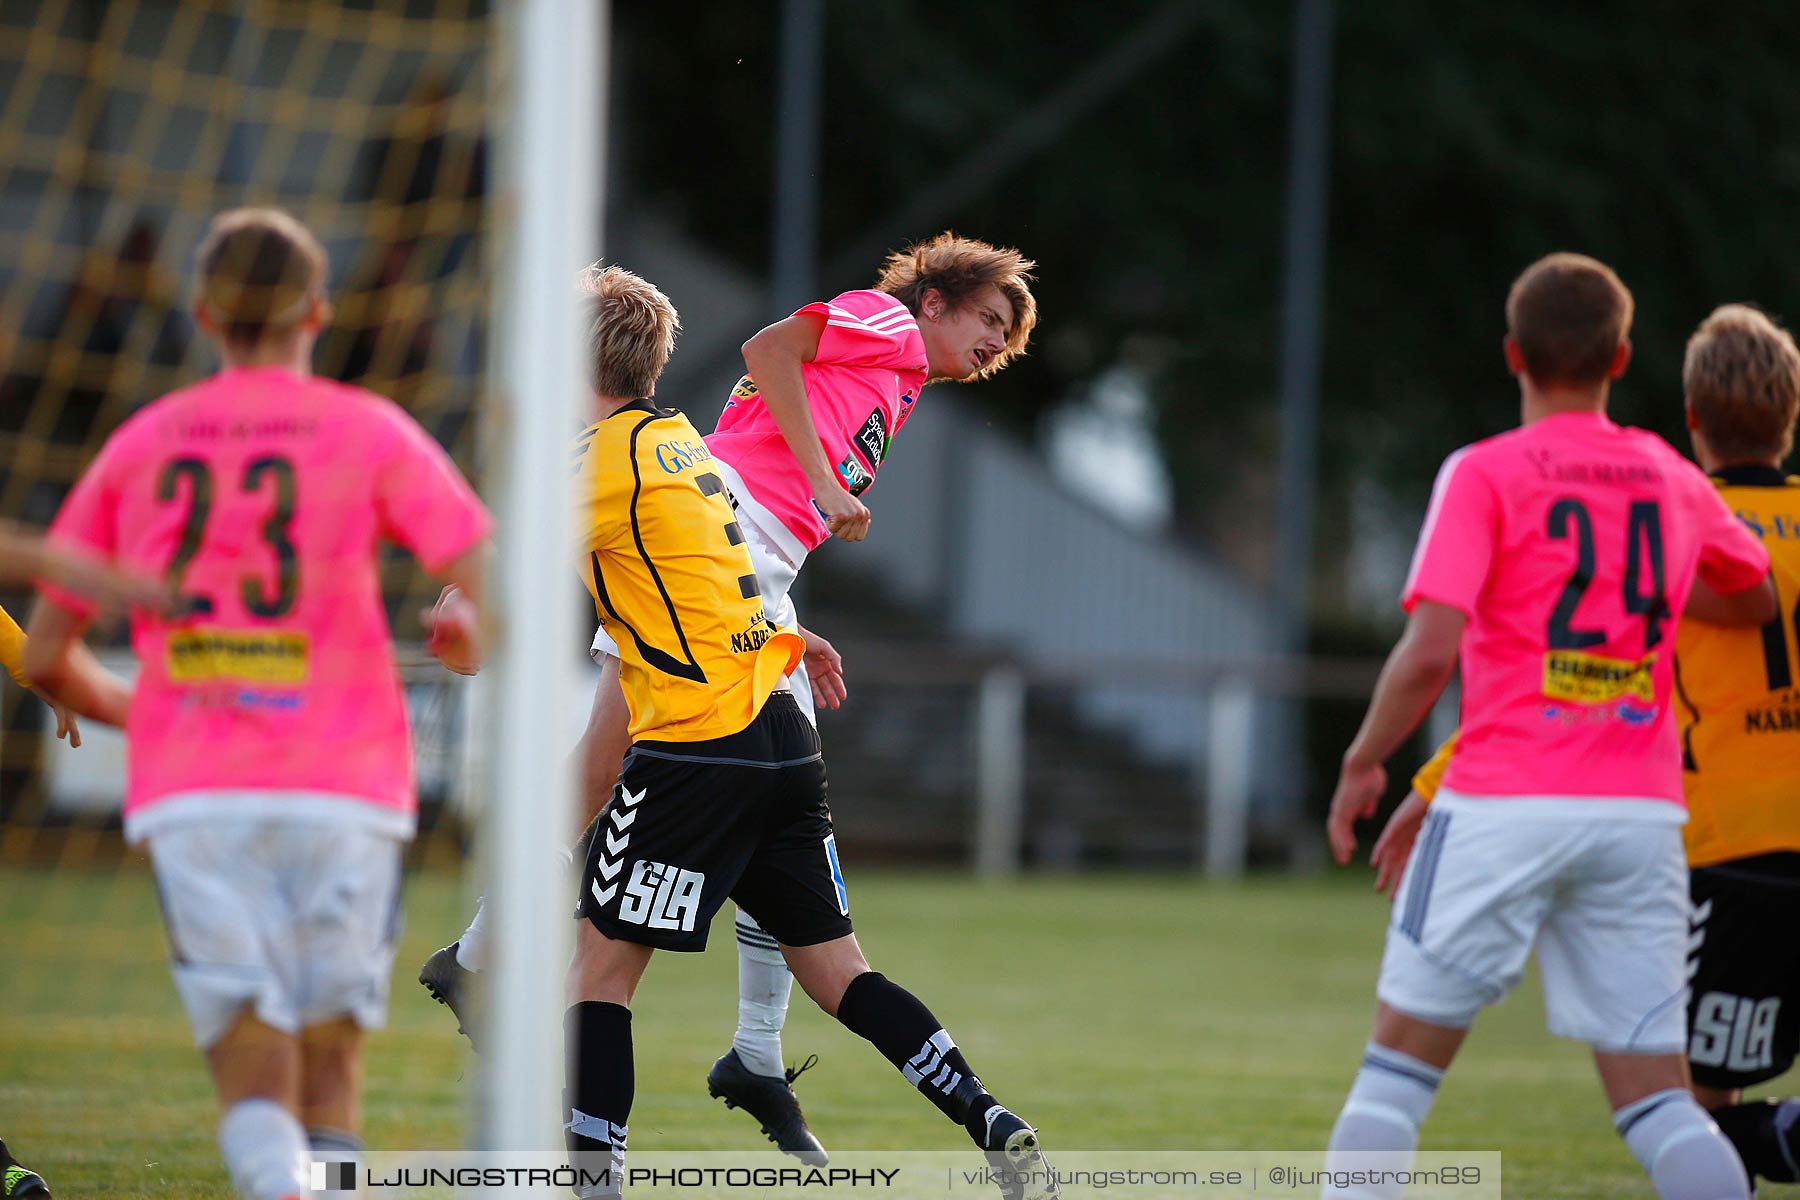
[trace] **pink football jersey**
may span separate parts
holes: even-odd
[[[828,303],[812,303],[798,311],[826,318],[815,360],[801,366],[810,410],[824,450],[852,494],[859,495],[873,483],[892,438],[906,422],[927,378],[927,353],[915,319],[901,302],[882,292],[861,290],[843,293]],[[733,391],[706,445],[725,466],[733,494],[756,522],[795,563],[831,536],[813,500],[811,487],[750,378],[746,375]]]
[[[178,620],[134,611],[130,630],[140,669],[128,719],[127,825],[162,798],[198,791],[299,791],[348,797],[411,818],[415,800],[409,728],[377,571],[378,544],[385,538],[406,547],[430,570],[444,567],[487,537],[491,520],[444,451],[400,407],[372,393],[279,368],[232,369],[159,399],[133,416],[111,437],[66,500],[50,531],[53,541],[174,582],[190,611]],[[47,598],[81,616],[92,609],[79,597],[46,587]]]
[[[1650,798],[1683,804],[1679,749],[1671,707],[1675,625],[1697,575],[1717,591],[1731,594],[1756,584],[1768,571],[1768,552],[1735,518],[1703,473],[1653,433],[1619,426],[1600,413],[1557,414],[1458,450],[1441,467],[1401,601],[1408,612],[1420,600],[1449,605],[1469,616],[1460,649],[1463,695],[1463,734],[1443,785],[1460,794]]]

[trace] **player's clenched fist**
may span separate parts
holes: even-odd
[[[830,532],[840,539],[849,542],[861,541],[866,537],[871,519],[870,511],[858,498],[839,486],[821,487],[815,492],[815,500]]]
[[[482,656],[480,640],[479,615],[475,606],[455,585],[445,586],[435,606],[420,615],[427,632],[426,649],[448,669],[458,674],[473,675],[479,671]]]

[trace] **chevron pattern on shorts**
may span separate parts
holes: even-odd
[[[647,788],[635,793],[621,784],[600,828],[601,850],[596,866],[596,877],[590,879],[590,890],[596,901],[603,906],[611,902],[616,896],[630,838],[628,831],[639,815],[636,806],[647,796]]]

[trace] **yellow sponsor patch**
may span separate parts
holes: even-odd
[[[309,641],[305,634],[260,632],[197,628],[171,634],[166,645],[166,670],[171,681],[189,683],[228,680],[267,684],[302,684],[309,676]]]
[[[1633,696],[1647,703],[1654,702],[1655,694],[1652,673],[1657,658],[1654,654],[1637,661],[1617,659],[1575,651],[1552,651],[1545,656],[1543,670],[1543,695],[1548,698],[1575,703],[1602,704]]]

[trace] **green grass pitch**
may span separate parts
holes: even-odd
[[[1362,1053],[1386,909],[1363,871],[1322,880],[1265,879],[1218,887],[1175,876],[1040,877],[1015,886],[985,886],[960,877],[855,871],[849,882],[860,936],[871,962],[932,1005],[996,1095],[1040,1126],[1050,1149],[1132,1150],[1301,1149],[1321,1146]],[[136,863],[118,871],[0,870],[0,1134],[60,1197],[229,1199],[214,1143],[216,1113],[201,1059],[191,1045],[164,962],[164,943],[149,873]],[[1506,1194],[1542,1200],[1650,1195],[1648,1185],[1613,1133],[1585,1048],[1546,1035],[1535,981],[1480,1022],[1427,1124],[1424,1148],[1503,1150]],[[639,1091],[631,1122],[634,1149],[766,1149],[752,1122],[707,1097],[702,1076],[727,1045],[735,1015],[735,956],[727,912],[704,956],[658,955],[634,1008]],[[461,1145],[471,1058],[451,1019],[412,979],[423,956],[458,933],[466,913],[458,879],[421,873],[408,884],[408,928],[396,966],[389,1028],[369,1042],[366,1135],[376,1149]],[[967,1143],[870,1048],[816,1011],[797,990],[785,1043],[791,1059],[816,1051],[822,1063],[799,1084],[808,1115],[829,1149],[957,1149]]]

